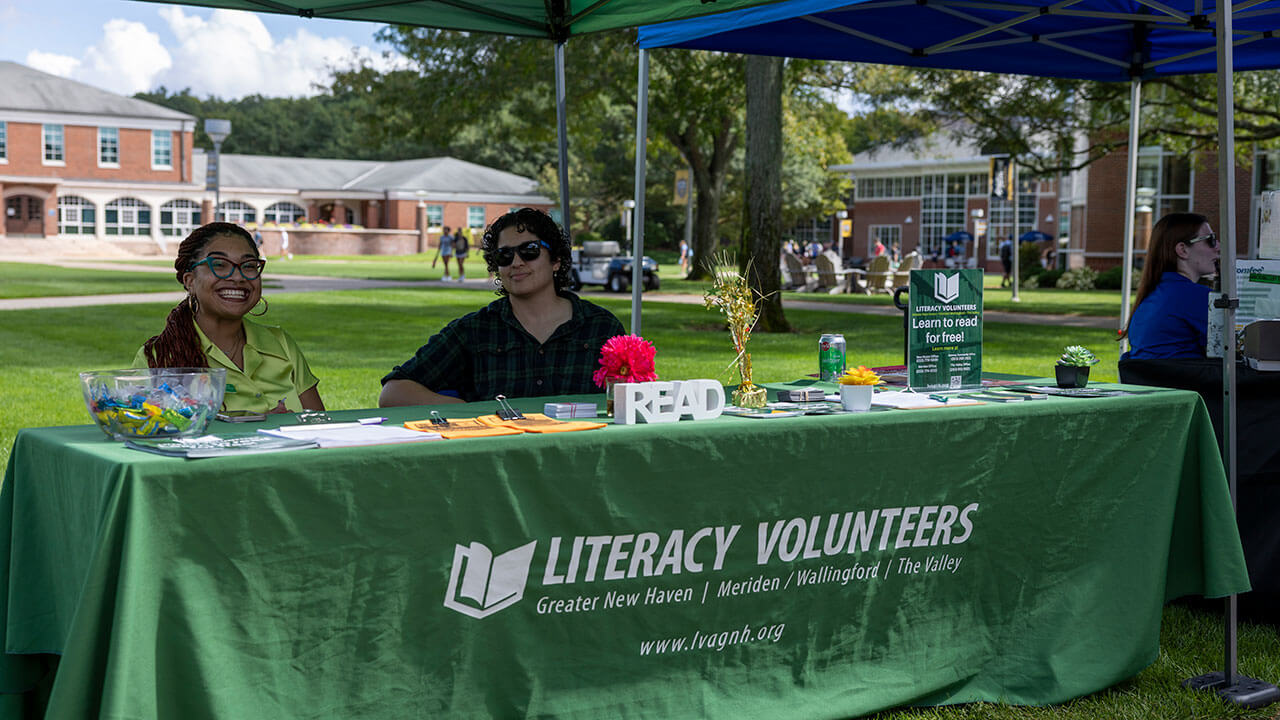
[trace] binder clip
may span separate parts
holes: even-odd
[[[498,417],[503,420],[520,420],[525,419],[524,415],[519,411],[515,409],[510,405],[505,396],[500,394],[494,398],[499,403],[499,408],[497,412]]]
[[[433,410],[430,414],[430,423],[435,426],[446,427],[450,424],[449,421],[441,416],[438,411]]]

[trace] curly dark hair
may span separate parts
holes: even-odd
[[[496,251],[500,234],[504,229],[515,227],[518,232],[529,232],[550,246],[550,258],[553,263],[559,260],[559,267],[553,273],[554,286],[557,294],[569,286],[572,255],[570,240],[566,232],[546,213],[540,210],[526,207],[506,213],[495,220],[486,228],[482,238],[481,247],[488,271],[497,275]],[[501,296],[508,295],[506,289],[499,284],[495,294]]]
[[[195,330],[194,319],[196,308],[194,296],[189,295],[170,311],[163,329],[159,335],[151,337],[144,344],[149,367],[207,367],[208,363]],[[242,238],[255,256],[261,257],[251,234],[244,228],[233,223],[221,222],[212,222],[195,229],[180,243],[174,264],[176,277],[180,284],[185,274],[190,271],[210,242],[220,236],[228,235]]]

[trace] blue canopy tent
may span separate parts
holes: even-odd
[[[1138,120],[1142,79],[1170,75],[1216,72],[1218,80],[1218,168],[1235,167],[1233,71],[1280,68],[1280,0],[1247,0],[1214,4],[1200,0],[790,0],[777,4],[701,18],[641,27],[639,37],[640,48],[668,47],[1095,80],[1132,83],[1121,327],[1126,326],[1129,313],[1137,168]],[[1191,680],[1198,687],[1218,687],[1221,694],[1242,705],[1266,704],[1277,699],[1277,687],[1236,675],[1236,607],[1234,595],[1226,603],[1226,641],[1224,671]],[[1224,427],[1223,451],[1233,503],[1236,496],[1236,343],[1223,345]],[[1223,309],[1225,327],[1234,327],[1236,306],[1235,241],[1222,243],[1221,297],[1214,303]],[[1219,236],[1235,239],[1235,178],[1233,172],[1219,172]]]

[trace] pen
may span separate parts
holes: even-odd
[[[936,394],[929,394],[929,399],[943,403],[948,403],[949,397],[944,395]]]

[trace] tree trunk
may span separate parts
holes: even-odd
[[[706,262],[712,259],[720,245],[719,224],[719,210],[729,164],[738,141],[738,134],[734,129],[734,116],[725,114],[711,136],[711,153],[709,157],[704,153],[697,137],[698,128],[689,127],[679,134],[669,134],[668,139],[681,154],[690,167],[695,191],[694,199],[695,203],[691,265],[688,280],[707,279],[711,277],[705,266]]]
[[[746,61],[746,159],[747,182],[746,203],[748,217],[747,236],[744,242],[752,266],[747,282],[758,293],[761,313],[757,328],[769,332],[790,332],[791,328],[784,314],[781,299],[780,269],[782,200],[781,195],[783,58],[749,55]]]

